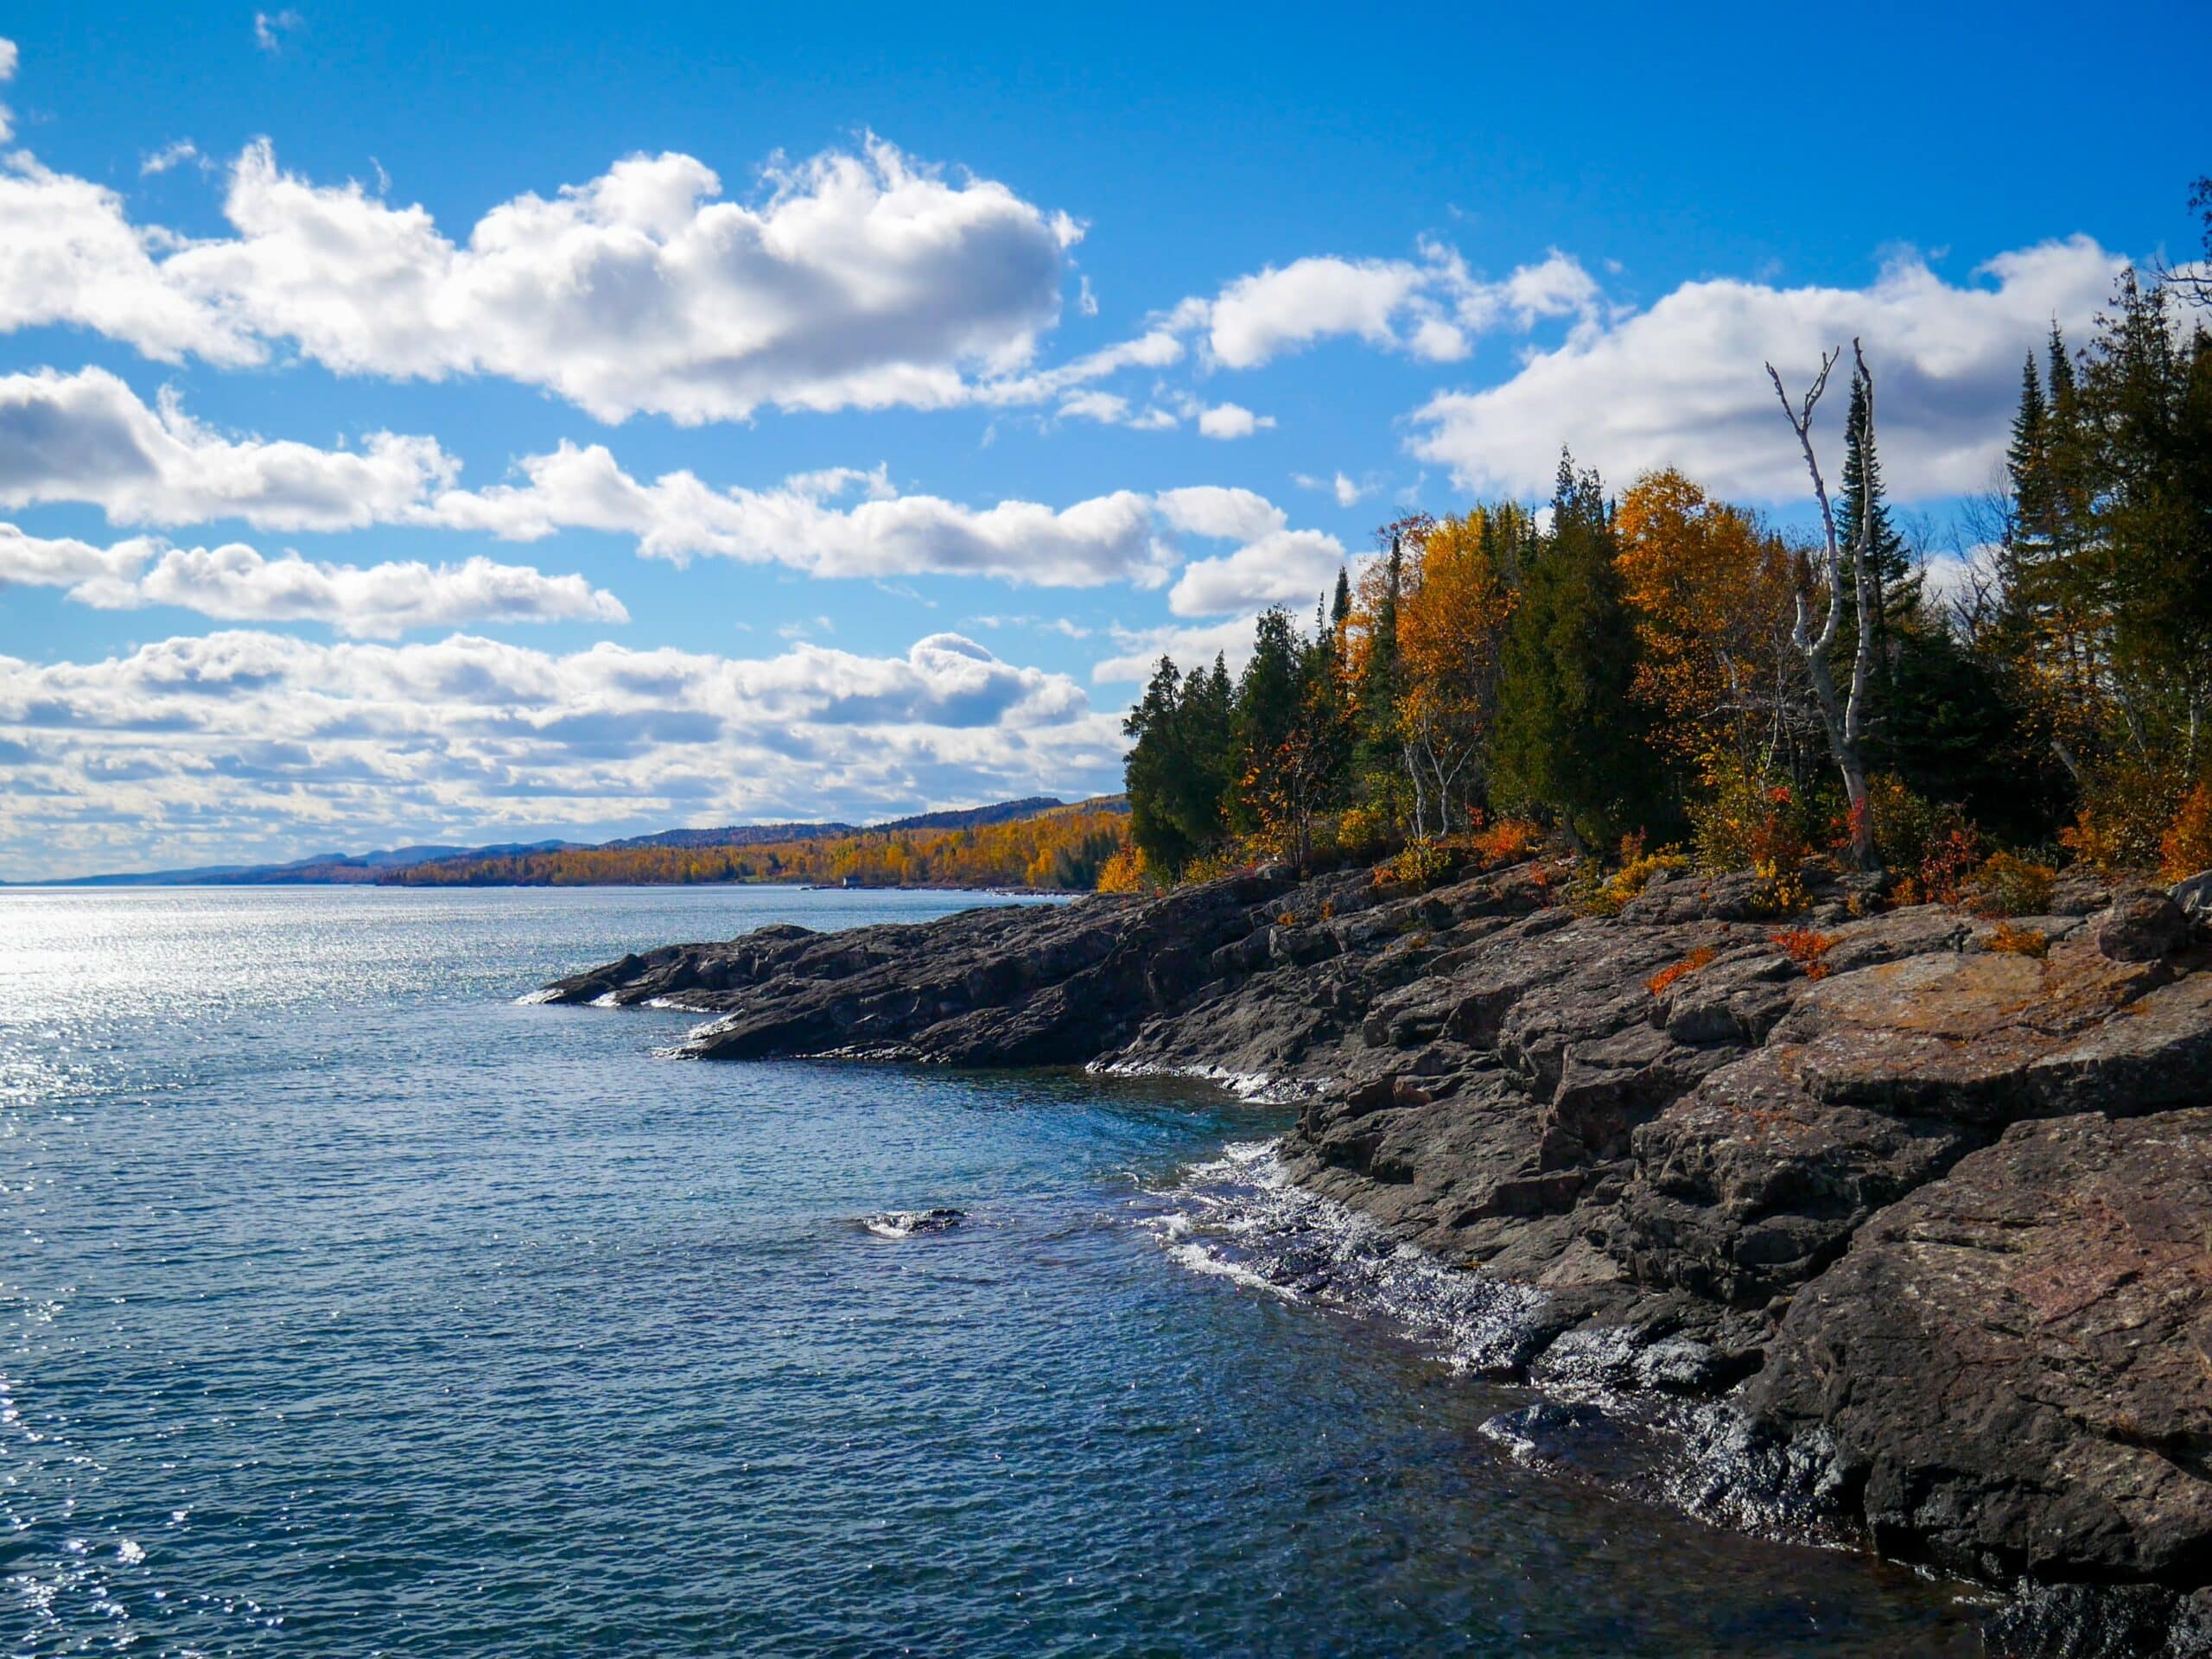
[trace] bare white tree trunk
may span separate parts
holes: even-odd
[[[1772,364],[1765,365],[1789,422],[1800,441],[1819,506],[1824,535],[1823,558],[1827,595],[1827,611],[1817,634],[1810,632],[1815,597],[1809,564],[1798,562],[1792,641],[1805,660],[1833,758],[1842,776],[1850,808],[1851,846],[1854,861],[1866,870],[1878,868],[1861,740],[1873,642],[1867,562],[1873,515],[1862,509],[1849,551],[1855,601],[1856,635],[1848,693],[1840,696],[1828,657],[1842,625],[1844,550],[1840,543],[1830,500],[1810,436],[1813,413],[1840,353],[1824,353],[1820,372],[1800,403],[1793,404]],[[1872,378],[1858,340],[1853,340],[1854,376],[1865,387],[1862,453],[1872,453],[1873,394]]]

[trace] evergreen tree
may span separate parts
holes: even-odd
[[[1669,815],[1656,750],[1649,740],[1647,710],[1631,694],[1637,656],[1637,636],[1617,563],[1609,510],[1595,473],[1575,474],[1570,458],[1562,455],[1549,532],[1528,550],[1520,594],[1503,645],[1490,771],[1492,798],[1503,806],[1547,815],[1581,842],[1607,844],[1634,830],[1662,827]]]
[[[1852,384],[1840,486],[1835,503],[1838,532],[1846,549],[1855,545],[1863,519],[1868,522],[1869,536],[1866,561],[1877,675],[1884,681],[1894,680],[1897,656],[1918,613],[1920,583],[1903,538],[1891,521],[1873,435],[1867,419],[1869,388],[1863,379],[1854,377]],[[1857,632],[1856,572],[1848,557],[1844,563],[1844,624],[1836,641],[1837,659],[1846,677],[1855,653]]]
[[[1230,690],[1224,665],[1218,657],[1211,675],[1200,669],[1184,679],[1172,659],[1164,656],[1122,728],[1135,741],[1125,763],[1125,788],[1130,800],[1130,838],[1153,869],[1171,877],[1219,843],[1226,829],[1224,809],[1230,785]]]
[[[1398,716],[1401,682],[1397,618],[1404,577],[1403,531],[1394,530],[1389,537],[1380,596],[1376,602],[1357,681],[1352,690],[1352,715],[1355,729],[1355,763],[1363,776],[1371,780],[1395,779],[1401,745]]]
[[[1330,626],[1340,642],[1351,611],[1351,595],[1348,571],[1340,566],[1337,577],[1330,608]]]
[[[1230,816],[1238,829],[1273,842],[1281,853],[1302,867],[1309,861],[1313,818],[1329,804],[1353,746],[1351,719],[1333,637],[1325,629],[1313,640],[1300,639],[1287,611],[1277,606],[1262,613],[1256,623],[1254,651],[1236,688],[1234,718],[1235,786],[1230,799]]]

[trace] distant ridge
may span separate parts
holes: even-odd
[[[5,885],[78,887],[371,884],[417,866],[517,857],[567,851],[732,848],[852,836],[980,828],[1067,810],[1067,804],[1056,798],[1040,796],[964,809],[942,810],[862,826],[831,820],[673,830],[597,843],[558,840],[478,846],[416,845],[354,855],[327,853],[277,864],[208,866],[172,870],[108,874],[58,880]],[[1096,810],[1120,810],[1121,797],[1103,797],[1077,804]]]
[[[276,864],[210,866],[173,870],[109,874],[42,882],[1,884],[73,887],[162,886],[330,885],[371,884],[385,872],[455,857],[509,855],[571,849],[582,844],[559,839],[527,843],[507,843],[486,847],[420,845],[352,855],[328,853]]]
[[[737,847],[834,836],[976,827],[1015,821],[1059,809],[1067,804],[1056,798],[1040,796],[972,808],[936,811],[865,825],[840,822],[798,822],[671,830],[608,842],[601,845],[609,851],[654,848],[694,849],[713,847]]]

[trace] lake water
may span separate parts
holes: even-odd
[[[684,1017],[518,1004],[545,979],[632,949],[795,918],[822,928],[942,913],[955,896],[731,890],[199,890],[0,893],[0,1636],[9,1654],[723,1655],[1972,1654],[1974,1612],[1954,1591],[1847,1553],[1756,1542],[1515,1460],[1478,1426],[1525,1395],[1470,1381],[1390,1320],[1270,1290],[1215,1250],[1277,1115],[1190,1090],[826,1065],[706,1065],[657,1058]],[[967,1212],[952,1231],[883,1237],[868,1217],[944,1205]]]

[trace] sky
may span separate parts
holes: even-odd
[[[893,815],[1046,792],[1071,798],[1118,786],[1122,715],[1153,660],[1236,655],[1264,606],[1304,611],[1398,514],[1546,495],[1563,444],[1617,486],[1659,465],[1800,524],[1807,483],[1762,364],[1802,384],[1826,349],[1865,340],[1890,491],[1938,544],[1956,504],[1995,482],[2024,356],[2056,321],[2082,338],[2125,263],[2195,252],[2188,182],[2212,167],[2199,56],[2202,4],[2148,5],[2113,29],[2056,5],[1714,10],[1693,24],[1649,7],[1265,8],[348,6],[0,6],[0,880],[274,858],[416,842],[603,838],[671,826]]]

